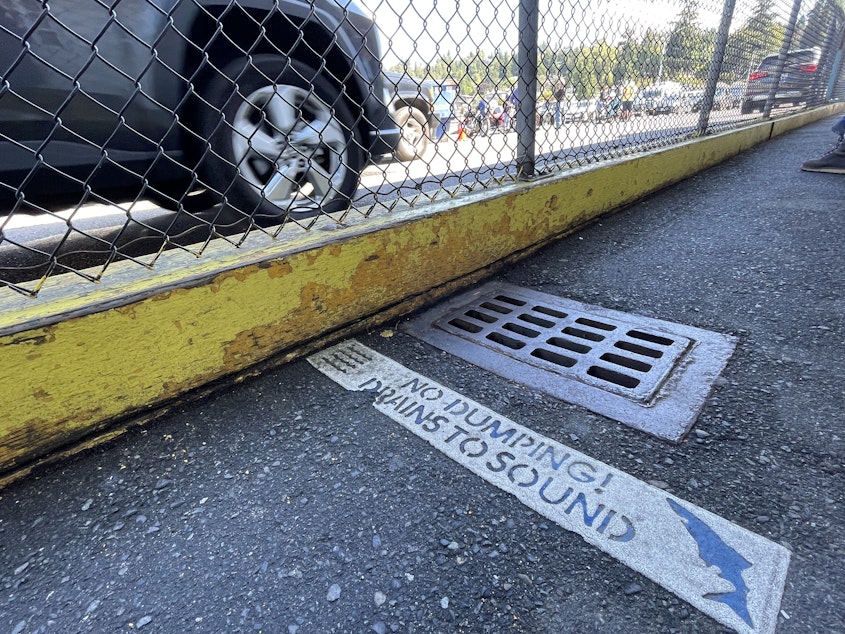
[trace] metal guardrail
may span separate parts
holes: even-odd
[[[840,99],[845,95],[845,14],[835,0],[607,0],[550,2],[535,0],[418,3],[365,0],[366,8],[347,0],[115,0],[68,0],[59,4],[12,0],[0,9],[0,274],[1,291],[37,295],[49,278],[64,272],[97,282],[116,261],[133,261],[149,269],[172,248],[202,255],[213,241],[244,248],[256,234],[272,240],[328,223],[342,224],[480,190],[661,147],[777,114]]]

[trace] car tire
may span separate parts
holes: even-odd
[[[750,100],[746,100],[742,102],[740,110],[743,115],[752,113],[754,110],[753,102]]]
[[[207,189],[189,189],[184,185],[177,185],[173,187],[158,185],[153,188],[148,188],[145,193],[147,198],[164,209],[172,211],[185,211],[191,213],[198,213],[213,208],[221,202],[220,196]]]
[[[429,139],[425,115],[419,110],[410,106],[403,106],[396,111],[394,117],[401,130],[401,138],[395,152],[395,157],[403,163],[423,156],[429,146]]]
[[[255,55],[231,61],[205,85],[197,89],[202,102],[194,125],[200,138],[206,140],[197,167],[204,186],[218,198],[245,215],[282,218],[289,215],[295,218],[340,211],[349,207],[366,160],[361,141],[356,137],[354,117],[332,84],[315,69],[301,62],[278,55]]]

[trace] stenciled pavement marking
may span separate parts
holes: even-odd
[[[337,345],[310,357],[309,363],[348,390],[373,394],[374,407],[483,479],[518,498],[522,503],[659,584],[719,622],[743,633],[774,633],[789,562],[789,552],[781,546],[709,512],[520,425],[352,340]]]

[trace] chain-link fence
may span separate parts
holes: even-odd
[[[335,225],[421,205],[655,148],[844,97],[845,16],[841,0],[721,0],[363,0],[259,0],[6,0],[0,10],[0,285],[34,296],[54,274],[71,273],[95,282],[120,259],[151,268],[171,248],[202,255],[213,240],[237,246],[282,239],[327,223]]]

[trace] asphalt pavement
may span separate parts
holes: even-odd
[[[741,555],[733,576],[694,531],[696,522],[715,528],[717,517],[790,555],[780,604],[768,605],[777,632],[845,632],[845,565],[842,413],[845,407],[845,176],[800,172],[801,161],[828,151],[835,142],[829,119],[777,138],[591,225],[512,266],[492,280],[632,315],[654,318],[726,335],[736,344],[687,437],[673,443],[467,362],[404,331],[402,321],[356,336],[356,343],[542,437],[666,495],[702,560],[699,571],[715,571],[716,589],[694,601],[679,597],[673,575],[644,574],[539,510],[454,458],[374,405],[373,392],[348,390],[304,359],[208,396],[111,442],[38,470],[0,491],[0,633],[85,632],[453,633],[721,632],[736,629],[708,615],[725,607],[752,631],[765,631],[758,616],[744,613],[755,601],[753,556]],[[608,515],[592,530],[627,540]],[[510,483],[527,486],[525,471]],[[744,545],[734,540],[731,553],[744,553]]]

